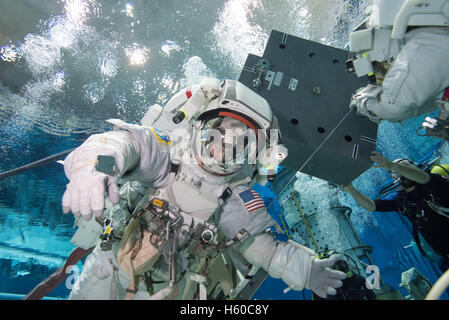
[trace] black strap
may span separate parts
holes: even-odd
[[[416,245],[417,243],[418,248],[423,256],[427,256],[427,255],[423,249],[422,246],[418,232],[418,226],[416,221],[413,221],[413,237],[415,241]]]
[[[176,164],[172,162],[170,164],[170,172],[174,172],[176,174],[178,173],[180,166],[179,164]]]
[[[218,228],[218,224],[220,220],[221,216],[221,210],[224,205],[231,196],[232,195],[232,191],[228,186],[224,191],[219,198],[221,200],[222,200],[209,218],[207,222],[211,222],[217,226]]]
[[[225,202],[229,199],[232,194],[232,190],[228,187],[228,189],[227,187],[219,198],[220,199],[224,202]]]

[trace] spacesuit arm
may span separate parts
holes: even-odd
[[[98,155],[100,155],[113,157],[115,161],[115,167],[113,170],[118,178],[135,166],[139,160],[139,146],[136,140],[130,132],[119,130],[108,132],[101,134],[96,134],[91,136],[79,147],[68,155],[64,162],[64,167],[67,178],[71,179],[77,172],[85,167],[91,167],[96,165]]]
[[[359,113],[368,117],[375,122],[382,120],[397,121],[403,121],[421,114],[430,112],[436,109],[435,100],[439,98],[444,90],[449,84],[449,65],[447,61],[447,53],[449,49],[449,31],[445,28],[430,28],[418,28],[407,33],[407,41],[397,58],[387,73],[381,87],[370,85],[367,90],[358,91],[351,102],[351,106],[356,106]]]
[[[169,162],[169,152],[161,152],[160,143],[153,133],[141,126],[128,124],[119,120],[108,120],[115,125],[114,131],[93,135],[86,140],[83,144],[68,155],[64,161],[64,169],[67,177],[70,181],[63,196],[63,211],[67,214],[70,210],[77,216],[82,216],[89,220],[92,212],[98,217],[102,214],[104,207],[104,201],[105,183],[108,187],[108,192],[111,202],[115,203],[119,200],[117,183],[120,178],[138,181],[147,185],[156,185],[162,181],[168,172]],[[114,175],[109,175],[95,170],[97,159],[99,155],[112,157],[116,163],[113,169]]]
[[[345,278],[344,272],[327,269],[342,256],[337,255],[321,260],[316,259],[314,251],[293,241],[283,242],[276,241],[271,233],[265,232],[269,228],[278,225],[271,217],[262,203],[258,202],[256,210],[246,206],[248,199],[245,197],[250,189],[242,186],[235,188],[231,197],[223,207],[219,226],[229,240],[235,238],[237,234],[243,230],[250,235],[236,247],[251,264],[257,267],[261,267],[265,270],[274,278],[280,278],[291,288],[295,290],[311,289],[321,297],[336,293],[335,289],[342,285],[341,280]],[[253,189],[252,194],[257,194]]]
[[[328,268],[338,260],[342,258],[341,254],[332,256],[328,259],[317,259],[314,251],[291,240],[288,243],[276,241],[272,235],[268,233],[262,233],[254,238],[252,243],[246,249],[242,249],[244,257],[251,263],[257,267],[261,267],[267,271],[272,278],[281,278],[291,289],[300,291],[306,288],[312,290],[320,297],[325,298],[329,295],[336,295],[336,289],[343,285],[342,279],[346,278],[345,273]]]

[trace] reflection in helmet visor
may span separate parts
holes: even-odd
[[[196,153],[200,156],[200,161],[208,170],[221,175],[234,173],[247,163],[251,163],[256,157],[257,144],[256,133],[241,122],[235,119],[228,117],[220,117],[209,120],[205,123],[201,130],[200,152]]]

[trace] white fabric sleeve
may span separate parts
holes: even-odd
[[[169,170],[169,153],[168,149],[162,146],[152,132],[142,126],[136,125],[128,124],[120,120],[108,120],[115,125],[114,131],[92,135],[79,147],[67,156],[64,162],[64,166],[66,175],[70,180],[73,173],[85,166],[94,165],[98,155],[106,155],[114,157],[116,163],[119,176],[129,181],[131,180],[138,181],[146,185],[156,185],[164,179]]]
[[[398,121],[405,120],[436,110],[435,100],[441,98],[442,93],[449,85],[449,61],[448,57],[449,47],[449,28],[428,27],[415,29],[407,33],[406,42],[396,60],[388,71],[382,85],[383,91],[379,99],[370,99],[367,103],[366,109],[383,120]]]
[[[314,256],[314,252],[308,248],[301,245],[276,241],[272,235],[267,232],[256,237],[250,246],[242,252],[245,258],[252,264],[258,267],[261,267],[267,271],[272,278],[280,278],[291,288],[298,291],[303,290],[307,286],[310,275],[312,263]]]

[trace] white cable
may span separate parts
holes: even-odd
[[[330,133],[320,144],[314,151],[310,156],[297,171],[297,172],[301,172],[303,169],[315,155],[321,148],[324,144],[333,134],[337,129],[349,115],[354,109],[355,108],[350,108],[350,109]],[[295,179],[296,175],[294,175],[287,183],[278,193],[279,194],[286,189],[287,186]],[[275,199],[267,206],[267,211],[275,201]]]
[[[449,268],[435,283],[429,292],[425,299],[426,300],[438,300],[443,293],[449,286]]]

